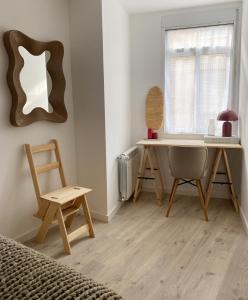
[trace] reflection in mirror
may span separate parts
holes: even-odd
[[[53,110],[48,98],[52,88],[52,83],[50,75],[47,70],[47,63],[50,57],[50,51],[44,51],[40,56],[33,55],[29,52],[23,47],[19,45],[18,49],[24,61],[24,65],[20,73],[20,80],[22,88],[26,95],[27,99],[26,103],[23,108],[23,113],[27,115],[34,109],[38,107],[42,108],[48,112],[51,113]]]

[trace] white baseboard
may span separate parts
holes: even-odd
[[[246,233],[248,236],[248,221],[246,217],[242,208],[241,206],[240,209],[240,214],[243,226]]]
[[[108,215],[104,215],[100,213],[93,211],[91,211],[92,218],[103,222],[108,223],[112,220],[115,215],[120,208],[122,204],[122,202],[118,201],[114,208],[112,210]]]
[[[91,215],[93,219],[107,223],[108,223],[108,216],[95,211],[91,211]]]
[[[14,240],[15,240],[20,243],[24,243],[29,241],[35,238],[37,234],[41,224],[40,222],[40,225],[34,228],[33,229],[15,237]],[[58,225],[56,224],[50,224],[49,229],[53,228],[54,227]]]
[[[108,222],[110,222],[116,214],[118,210],[119,210],[122,205],[122,202],[118,201],[118,203],[116,205],[108,215]]]
[[[19,235],[14,238],[14,240],[20,243],[24,243],[33,239],[36,235],[38,231],[39,227],[39,226],[31,230]]]

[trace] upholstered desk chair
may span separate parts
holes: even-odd
[[[208,152],[206,147],[190,147],[171,146],[169,149],[169,164],[172,176],[174,177],[173,185],[169,199],[168,207],[166,213],[166,217],[168,217],[172,206],[175,193],[178,186],[184,184],[190,184],[197,187],[199,193],[199,197],[200,201],[204,214],[205,220],[208,221],[208,217],[206,205],[206,200],[204,192],[202,187],[201,180],[205,174]]]

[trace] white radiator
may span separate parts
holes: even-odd
[[[125,201],[129,199],[132,195],[134,191],[137,176],[139,165],[140,154],[139,149],[138,147],[133,147],[121,154],[118,158],[118,167],[119,187],[120,201]]]

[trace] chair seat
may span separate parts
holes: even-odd
[[[86,194],[92,191],[91,189],[86,188],[78,186],[68,186],[63,188],[62,188],[49,193],[41,196],[41,199],[43,199],[62,205],[77,198]]]

